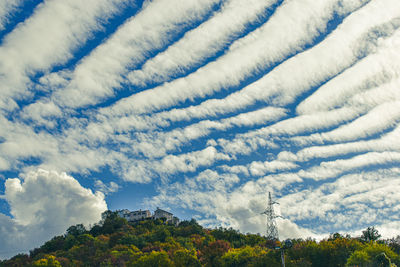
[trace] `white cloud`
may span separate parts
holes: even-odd
[[[10,15],[22,2],[22,0],[4,0],[0,2],[0,31],[4,29],[9,20]]]
[[[395,126],[400,120],[400,112],[398,108],[400,104],[399,100],[394,102],[386,102],[374,108],[366,114],[347,124],[342,125],[334,130],[324,133],[317,133],[312,135],[307,138],[300,138],[301,142],[313,141],[318,143],[331,142],[342,142],[358,140],[367,138],[379,133],[381,133]]]
[[[329,145],[314,146],[303,148],[305,149],[300,150],[295,154],[286,154],[285,152],[281,152],[278,157],[284,159],[294,161],[307,161],[316,158],[324,158],[341,156],[346,155],[352,153],[360,153],[372,151],[378,152],[391,151],[400,151],[400,145],[397,141],[400,137],[400,128],[398,125],[394,130],[388,133],[377,139],[365,140]],[[297,140],[302,138],[293,138]]]
[[[214,162],[221,160],[231,160],[228,155],[218,152],[216,148],[211,146],[204,148],[205,149],[175,155],[171,154],[168,155],[159,160],[136,160],[134,163],[130,162],[125,167],[127,171],[124,175],[124,179],[128,181],[139,182],[150,182],[153,177],[161,176],[161,178],[165,178],[172,174],[179,172],[195,172],[198,168],[212,165]]]
[[[300,176],[306,178],[310,178],[318,180],[336,177],[342,174],[352,170],[359,169],[363,167],[367,168],[367,167],[379,165],[391,164],[400,162],[400,152],[394,152],[387,151],[383,152],[371,152],[355,156],[349,159],[339,159],[332,161],[321,162],[320,166],[316,166],[306,170],[301,170],[299,173]]]
[[[246,24],[254,22],[266,11],[266,9],[277,2],[276,0],[251,0],[244,2],[240,0],[231,0],[225,2],[222,6],[221,11],[195,29],[186,33],[184,37],[172,45],[166,50],[145,63],[141,69],[129,73],[128,78],[131,83],[135,85],[144,85],[149,82],[161,82],[169,80],[171,75],[181,74],[200,63],[206,58],[213,56],[224,48],[230,41],[235,39],[245,28]]]
[[[120,188],[120,187],[117,183],[113,182],[110,182],[108,185],[104,183],[100,180],[96,180],[94,185],[97,190],[105,194],[105,195],[117,192]]]
[[[80,223],[87,225],[97,222],[101,219],[101,213],[107,209],[103,194],[99,192],[94,193],[90,190],[82,187],[78,181],[64,173],[59,173],[52,171],[40,170],[28,173],[23,179],[15,178],[6,180],[4,199],[9,203],[12,219],[0,213],[0,241],[2,245],[0,249],[0,257],[4,258],[22,252],[26,252],[31,249],[40,245],[55,235],[63,234],[69,226]]]
[[[320,219],[319,228],[327,228],[327,221],[333,228],[340,229],[352,229],[355,220],[361,222],[365,225],[375,225],[384,224],[390,221],[395,221],[399,219],[397,213],[392,213],[400,208],[397,200],[399,196],[399,183],[397,178],[399,174],[399,169],[394,168],[392,169],[382,170],[346,175],[332,182],[324,184],[311,190],[305,190],[285,196],[280,199],[281,209],[283,215],[293,220],[305,220]]]
[[[265,216],[261,214],[266,208],[267,199],[262,187],[256,186],[253,182],[249,182],[237,189],[232,189],[232,182],[237,183],[238,181],[236,176],[224,175],[210,170],[206,170],[194,178],[191,179],[187,178],[183,183],[176,183],[161,189],[161,194],[151,201],[151,205],[157,205],[160,203],[170,203],[173,205],[183,205],[186,209],[191,209],[205,213],[205,217],[202,217],[208,227],[214,227],[218,226],[231,227],[238,229],[243,232],[260,233],[265,234]],[[300,227],[293,222],[286,219],[279,219],[277,222],[281,238],[288,238],[316,236],[309,230]]]
[[[394,41],[400,39],[400,31],[396,29],[400,26],[400,19],[396,18],[386,23],[373,27],[371,32],[362,37],[361,43],[365,43],[362,47],[366,47],[364,53],[371,53],[322,86],[313,94],[298,105],[297,110],[298,114],[308,114],[332,109],[336,107],[346,105],[350,98],[351,104],[370,104],[374,105],[373,99],[367,102],[357,101],[358,97],[364,93],[368,94],[368,89],[381,86],[388,87],[374,92],[377,102],[389,94],[385,91],[390,89],[391,85],[385,85],[388,81],[395,80],[399,77],[400,72],[399,57],[397,52],[399,47]],[[376,34],[375,38],[370,36]],[[398,87],[394,83],[392,86]],[[394,13],[395,16],[399,13]],[[398,78],[396,82],[398,85]]]
[[[294,136],[299,135],[305,135],[317,131],[321,131],[327,128],[340,125],[359,116],[359,110],[350,108],[342,108],[340,109],[308,115],[298,116],[282,120],[270,126],[268,126],[241,134],[237,134],[233,140],[218,139],[218,144],[222,147],[225,152],[233,155],[238,154],[249,154],[261,147],[279,148],[274,143],[274,137],[278,139],[282,135]]]
[[[397,178],[400,172],[398,168],[391,169],[382,170],[346,175],[334,181],[306,188],[290,191],[278,199],[279,205],[275,206],[276,212],[286,218],[277,220],[281,238],[294,237],[320,237],[332,231],[339,231],[343,233],[352,233],[359,228],[354,228],[355,222],[362,222],[362,225],[374,225],[380,227],[386,238],[399,234],[399,230],[393,227],[399,219],[397,212],[400,208],[398,201],[400,185]],[[198,176],[204,176],[208,179],[188,178],[182,183],[176,183],[162,188],[160,195],[153,199],[151,203],[155,205],[159,203],[168,203],[205,213],[204,222],[211,226],[224,226],[239,229],[244,232],[265,232],[265,219],[260,213],[265,209],[267,201],[267,192],[271,191],[279,195],[282,190],[286,190],[288,183],[303,181],[290,174],[269,176],[253,181],[249,181],[239,187],[234,188],[230,185],[222,187],[216,182],[222,175],[212,171],[207,171]],[[314,221],[318,223],[311,232],[308,228],[295,223],[295,222]],[[280,179],[283,186],[277,186]]]
[[[128,70],[140,64],[145,60],[148,53],[162,49],[167,44],[174,38],[174,32],[177,32],[184,25],[199,21],[210,12],[213,6],[221,1],[219,0],[188,1],[180,0],[162,0],[148,2],[137,15],[133,17],[118,29],[112,36],[83,59],[73,72],[68,75],[69,82],[67,86],[55,92],[53,96],[58,105],[68,107],[79,107],[97,103],[105,98],[110,97],[114,95],[114,90],[118,90],[124,80],[123,76],[127,74]]]
[[[103,0],[93,0],[83,1],[77,0],[65,1],[45,1],[36,8],[33,15],[13,29],[13,31],[5,37],[0,48],[0,86],[2,93],[0,100],[0,107],[4,109],[12,109],[17,107],[14,105],[4,105],[8,102],[13,103],[8,97],[18,98],[18,99],[30,97],[29,87],[32,86],[29,76],[40,71],[46,72],[56,65],[61,65],[65,63],[73,57],[73,52],[87,41],[93,31],[99,30],[104,22],[117,11],[120,4],[129,3],[131,0],[115,0],[111,1]]]
[[[270,101],[274,96],[279,104],[283,104],[293,100],[299,94],[327,78],[331,77],[342,69],[352,64],[360,50],[360,36],[374,30],[377,23],[390,20],[390,17],[377,16],[375,20],[366,24],[362,22],[371,10],[379,7],[383,14],[386,10],[379,5],[371,4],[349,16],[347,20],[323,42],[319,45],[286,61],[258,81],[223,99],[213,99],[205,101],[199,105],[181,109],[175,109],[157,114],[157,118],[163,122],[168,120],[175,121],[219,115],[238,110],[253,104],[257,101]],[[113,115],[129,113],[146,104],[150,110],[157,109],[158,104],[150,104],[153,99],[164,102],[171,98],[171,95],[163,97],[150,97],[153,93],[157,94],[171,92],[168,90],[177,90],[180,91],[172,94],[178,98],[184,91],[192,87],[190,78],[195,82],[195,88],[190,89],[191,94],[201,86],[208,89],[223,86],[220,81],[229,84],[234,84],[239,76],[224,78],[220,76],[216,77],[209,75],[214,65],[218,66],[216,73],[221,73],[224,65],[229,66],[236,66],[224,58],[238,56],[243,62],[243,56],[235,48],[216,62],[208,65],[183,79],[179,79],[172,83],[158,87],[152,91],[148,91],[135,95],[130,98],[122,100],[110,109],[103,109],[102,113],[112,118]],[[260,44],[260,40],[254,41],[260,32],[264,31],[269,40],[280,39],[274,36],[273,22],[281,19],[279,15],[286,18],[289,6],[282,6],[282,14],[277,12],[264,27],[244,38],[249,41],[238,41],[240,48],[244,42],[248,47],[243,45],[243,49],[255,50],[250,45]],[[332,60],[333,55],[325,51],[338,50],[343,55]],[[272,50],[268,50],[256,60],[260,60],[268,55],[278,55]],[[326,68],[320,68],[321,61],[326,62]],[[219,80],[217,84],[211,84],[211,78]],[[351,11],[354,6],[350,5],[346,12]],[[301,67],[307,62],[308,69]],[[365,40],[361,43],[367,43],[372,40]],[[232,74],[232,70],[228,69],[227,73]],[[178,104],[172,100],[171,105]],[[347,45],[342,44],[343,40],[347,42]],[[338,63],[338,58],[344,59]],[[239,64],[238,68],[245,68]],[[204,74],[207,78],[200,78]],[[252,59],[251,63],[258,62]],[[281,49],[282,45],[276,45]],[[242,69],[240,75],[244,75]],[[209,94],[204,92],[200,95]],[[271,44],[267,46],[276,47]],[[290,72],[290,79],[287,77]],[[319,78],[315,78],[317,73]],[[148,112],[144,110],[138,112]],[[324,12],[328,12],[327,8]]]
[[[137,141],[134,141],[132,147],[133,147],[132,152],[138,154],[142,154],[149,158],[166,156],[169,153],[173,153],[184,145],[189,144],[195,140],[203,137],[207,138],[211,133],[222,132],[228,133],[235,129],[239,129],[243,127],[252,127],[258,125],[264,125],[278,120],[286,115],[286,110],[279,108],[268,107],[246,113],[242,113],[238,115],[219,120],[203,120],[183,128],[177,128],[169,132],[150,131],[149,133],[143,133],[137,134]],[[118,129],[119,132],[128,130],[132,131],[131,124],[127,123],[128,124],[121,127],[115,127],[111,124],[105,131]]]
[[[270,18],[256,29],[243,32],[243,22],[257,20],[261,12],[275,1],[252,0],[247,3],[237,0],[145,1],[143,8],[125,22],[101,44],[88,53],[74,66],[63,68],[64,63],[74,59],[74,53],[110,18],[134,1],[45,1],[35,9],[34,14],[6,35],[0,47],[0,88],[4,88],[0,101],[10,101],[0,115],[0,171],[45,169],[85,174],[105,168],[128,182],[148,183],[161,179],[161,194],[154,199],[196,211],[204,222],[236,227],[242,231],[263,232],[265,220],[259,213],[265,208],[265,191],[271,191],[282,199],[281,213],[288,219],[278,222],[282,236],[296,236],[326,233],[332,229],[359,229],[358,219],[390,228],[389,221],[400,219],[392,211],[400,209],[394,203],[398,172],[388,167],[400,162],[399,128],[399,92],[400,3],[396,0],[363,1],[331,0],[327,1],[295,0],[283,1]],[[32,225],[41,206],[49,207],[44,193],[30,184],[43,181],[51,187],[56,180],[79,193],[85,189],[72,186],[61,174],[35,171],[37,179],[7,180],[8,194],[1,197],[14,204],[15,219],[0,214],[0,220],[14,233],[21,230],[25,236],[43,234],[42,224]],[[93,186],[105,194],[115,192],[120,186],[114,181],[102,182],[98,179]],[[40,193],[38,201],[27,204],[28,212],[24,207],[24,187]],[[337,14],[345,19],[326,37],[327,24]],[[6,97],[24,97],[24,107],[21,111]],[[223,48],[223,55],[209,62],[203,62]],[[89,202],[96,198],[101,203],[103,195],[89,193]],[[363,177],[356,176],[361,170],[376,170]],[[149,83],[168,82],[149,89]],[[181,27],[196,24],[192,31]],[[312,234],[304,228],[316,226]],[[369,207],[377,214],[368,217]],[[49,73],[55,65],[60,71]],[[213,10],[217,4],[222,4],[221,9]],[[187,72],[192,74],[174,80]]]
[[[108,109],[102,110],[104,114],[120,115],[131,113],[139,114],[151,112],[197,98],[203,98],[226,88],[237,86],[249,75],[275,63],[283,60],[291,54],[301,51],[303,46],[311,42],[320,32],[325,30],[326,25],[338,6],[337,0],[317,2],[306,0],[284,2],[265,25],[233,44],[228,52],[219,58],[185,77],[162,85],[153,89],[138,93],[120,101]],[[262,93],[256,96],[262,98]],[[312,14],[319,14],[317,17]],[[270,48],[265,51],[265,47]],[[250,97],[254,102],[254,97]]]
[[[288,162],[276,160],[277,161],[273,161],[267,162],[269,161],[261,162],[254,161],[250,164],[249,168],[250,172],[253,176],[261,176],[265,175],[269,173],[273,173],[279,171],[285,171],[293,169],[299,167],[298,165],[293,163],[294,162]]]

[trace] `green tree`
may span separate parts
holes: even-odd
[[[61,264],[56,260],[55,256],[49,255],[45,256],[47,257],[38,260],[34,262],[33,261],[33,266],[37,266],[56,267],[61,267]]]
[[[114,247],[113,247],[110,253],[111,258],[111,262],[113,266],[123,266],[131,262],[133,262],[140,258],[143,254],[138,248],[132,245],[130,246],[122,245],[118,245]]]
[[[252,247],[247,246],[242,248],[232,249],[226,253],[221,257],[222,266],[227,267],[242,266],[246,266],[256,258],[257,254],[257,253],[253,247]]]
[[[221,266],[229,267],[244,266],[254,266],[252,267],[261,266],[277,267],[281,266],[281,263],[277,261],[279,258],[279,250],[277,254],[276,252],[271,250],[265,251],[265,249],[258,246],[254,247],[246,246],[244,247],[230,250],[221,257]]]
[[[67,229],[66,234],[69,235],[78,236],[86,233],[87,231],[84,225],[82,224],[79,224],[72,226]]]
[[[164,251],[157,252],[153,251],[149,254],[147,254],[141,257],[136,261],[132,263],[132,266],[139,267],[170,267],[174,266],[172,261],[169,259],[168,254]]]
[[[184,249],[180,249],[175,251],[173,257],[175,265],[175,266],[180,267],[184,267],[188,266],[195,267],[199,267],[202,265],[201,264],[196,255],[196,251],[194,250],[188,251],[190,250]]]
[[[369,256],[367,252],[363,251],[355,251],[349,258],[347,261],[346,267],[347,266],[355,266],[362,267],[367,266],[369,265],[371,261],[371,257]]]
[[[373,227],[368,227],[366,230],[362,231],[361,240],[365,242],[375,241],[379,239],[381,236],[378,232],[378,230]]]
[[[128,224],[127,220],[119,216],[117,212],[113,212],[108,210],[108,211],[103,212],[102,216],[102,220],[101,220],[99,225],[97,225],[91,229],[90,234],[96,236],[100,234],[109,234],[114,233],[124,227],[128,225]]]
[[[349,258],[347,262],[347,266],[372,266],[376,267],[385,266],[383,267],[390,266],[396,266],[391,262],[394,260],[398,260],[399,256],[389,247],[385,244],[381,244],[371,241],[369,244],[365,244],[363,248],[354,252]]]
[[[235,248],[241,247],[246,245],[246,238],[244,234],[242,234],[237,230],[231,229],[233,228],[225,229],[221,227],[221,228],[216,229],[211,231],[211,235],[213,235],[216,239],[225,240],[231,243],[231,246]]]
[[[8,260],[0,261],[0,266],[10,266],[17,267],[30,266],[32,262],[32,258],[26,254],[17,254],[17,255]]]
[[[195,219],[191,219],[190,221],[182,221],[179,225],[175,232],[176,234],[177,235],[185,237],[188,237],[194,234],[202,235],[204,234],[204,230],[202,226],[199,225]]]
[[[391,261],[389,257],[383,252],[382,252],[375,257],[374,262],[374,266],[381,267],[390,267],[395,266]]]

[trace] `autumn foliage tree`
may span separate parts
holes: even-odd
[[[115,212],[107,211],[100,222],[89,229],[80,224],[69,227],[64,235],[56,236],[38,248],[32,250],[29,255],[20,254],[8,260],[0,261],[0,266],[149,266],[174,266],[178,267],[189,266],[265,266],[276,267],[281,266],[281,251],[275,247],[283,244],[267,239],[261,235],[253,234],[243,234],[231,228],[205,229],[194,220],[184,221],[177,226],[168,224],[162,220],[146,220],[135,222],[129,222],[118,216]],[[395,266],[400,264],[399,252],[400,248],[399,239],[379,240],[379,233],[372,227],[363,232],[363,236],[354,238],[336,233],[318,242],[312,239],[291,239],[292,246],[285,248],[286,267],[359,266]]]

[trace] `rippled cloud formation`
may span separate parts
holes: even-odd
[[[5,0],[0,3],[0,187],[0,237],[17,232],[33,247],[55,234],[62,234],[69,223],[95,223],[104,209],[163,207],[184,218],[195,217],[202,225],[233,227],[244,232],[265,232],[265,218],[261,213],[265,208],[267,192],[271,192],[280,203],[276,208],[282,219],[278,219],[280,238],[318,236],[335,232],[354,233],[373,224],[386,237],[400,234],[400,167],[400,2],[396,0],[149,0],[71,0],[15,1]],[[32,248],[19,248],[8,240],[0,258]],[[72,207],[82,205],[79,211]]]

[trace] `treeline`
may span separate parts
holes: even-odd
[[[181,222],[178,226],[168,225],[162,220],[148,220],[132,223],[118,216],[115,212],[108,211],[103,214],[103,221],[87,230],[83,225],[70,226],[65,235],[55,237],[40,247],[32,250],[29,254],[19,254],[8,260],[0,261],[0,266],[144,266],[281,266],[281,250],[284,249],[286,267],[319,266],[386,266],[400,266],[400,248],[399,239],[379,240],[379,235],[375,228],[368,228],[361,237],[355,238],[338,234],[333,234],[328,238],[319,242],[311,239],[293,239],[283,244],[267,239],[262,236],[254,234],[244,234],[232,229],[205,229],[194,220]]]

